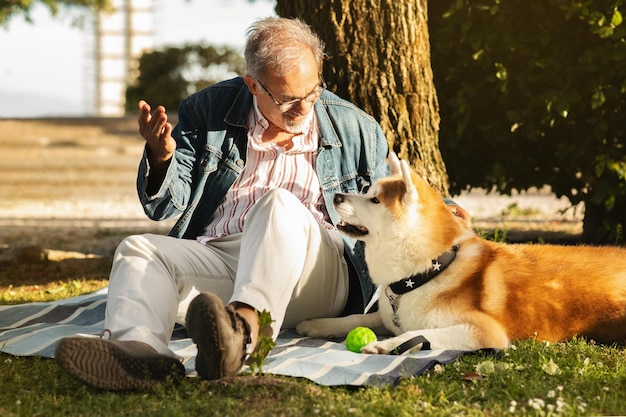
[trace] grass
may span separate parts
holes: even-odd
[[[95,416],[106,415],[137,416],[141,415],[170,416],[206,415],[211,416],[411,416],[419,415],[430,416],[462,415],[473,416],[525,415],[530,416],[557,416],[622,415],[626,412],[626,358],[621,348],[592,345],[582,340],[553,344],[529,340],[497,355],[486,353],[467,355],[453,363],[437,367],[422,376],[408,378],[394,388],[337,388],[321,387],[305,380],[267,376],[242,376],[220,383],[203,381],[196,378],[187,378],[177,386],[167,384],[146,392],[124,393],[99,392],[82,385],[65,375],[52,360],[0,355],[0,382],[1,390],[0,415],[17,416]]]
[[[505,217],[509,216],[518,217],[524,217],[529,216],[536,215],[541,213],[541,211],[535,208],[520,208],[517,202],[512,202],[514,203],[509,204],[506,209],[501,212],[501,216]]]
[[[0,262],[0,304],[16,304],[45,301],[51,301],[75,296],[91,292],[108,285],[108,275],[111,265],[111,257],[89,259],[67,259],[60,261],[21,259],[13,260],[9,262]]]
[[[496,354],[487,352],[465,355],[453,363],[437,366],[422,376],[405,378],[397,387],[384,389],[377,388],[321,387],[307,380],[267,375],[261,376],[243,375],[226,381],[210,382],[188,377],[178,385],[167,384],[146,392],[113,393],[96,391],[81,384],[63,373],[53,360],[0,354],[0,416],[196,416],[391,416],[396,417],[421,415],[426,416],[581,416],[626,415],[626,352],[622,347],[600,346],[577,339],[569,342],[553,344],[531,340],[519,342],[509,350]],[[89,292],[105,285],[111,258],[97,259],[70,259],[59,262],[41,261],[0,265],[0,304],[55,300]],[[8,285],[9,277],[41,277],[18,286]]]
[[[40,302],[53,301],[68,298],[95,291],[108,285],[108,280],[104,279],[100,279],[90,280],[83,278],[81,279],[75,279],[67,281],[58,281],[42,285],[37,284],[33,285],[20,285],[16,286],[10,285],[0,292],[0,304],[20,304],[32,302]]]

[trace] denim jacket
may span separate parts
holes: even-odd
[[[178,145],[160,190],[153,196],[146,195],[147,179],[149,168],[146,151],[139,167],[137,186],[140,200],[148,217],[157,220],[180,216],[170,232],[171,236],[193,239],[201,234],[229,189],[243,169],[246,162],[247,138],[247,117],[253,102],[251,93],[240,76],[206,88],[184,99],[179,106],[179,121],[172,134]],[[326,90],[314,106],[319,126],[320,135],[316,169],[331,222],[335,225],[339,218],[331,203],[336,192],[363,192],[377,179],[388,175],[387,155],[388,146],[380,125],[370,116],[349,102]],[[363,305],[367,304],[373,293],[373,288],[365,262],[362,242],[344,237],[345,254],[351,264],[352,276],[356,272],[361,288]]]

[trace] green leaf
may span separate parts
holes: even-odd
[[[542,370],[546,373],[550,375],[556,375],[560,373],[561,371],[557,364],[551,359],[550,360],[550,361],[542,366]]]
[[[598,90],[593,93],[591,105],[594,110],[602,106],[606,101],[606,97],[603,91],[602,90]]]
[[[495,63],[496,71],[496,77],[500,80],[506,80],[508,75],[506,67],[503,64],[499,63]]]
[[[492,374],[495,372],[495,365],[493,361],[487,360],[475,365],[475,369],[477,373],[483,376],[487,375]]]
[[[479,60],[482,55],[484,55],[484,49],[482,49],[476,52],[472,55],[473,60]]]
[[[617,8],[615,8],[611,20],[611,24],[613,27],[617,27],[618,26],[623,22],[623,18],[621,14]]]
[[[626,162],[622,160],[623,161],[615,161],[612,167],[612,169],[619,177],[622,180],[626,179]]]
[[[498,362],[494,364],[494,369],[499,372],[504,372],[509,370],[510,368],[511,370],[511,364],[503,362]]]
[[[612,195],[605,199],[604,204],[605,207],[608,212],[609,210],[609,212],[614,208],[616,201],[615,195]]]
[[[600,178],[604,172],[606,167],[606,162],[603,160],[596,163],[594,168],[596,177]]]
[[[569,113],[569,109],[570,107],[568,102],[563,100],[560,100],[556,102],[556,104],[555,109],[557,113],[558,114],[563,118],[567,118]]]
[[[605,27],[601,27],[598,31],[598,35],[602,38],[607,38],[614,34],[614,28],[610,26],[603,26]]]
[[[275,320],[271,319],[271,315],[268,311],[264,310],[261,312],[257,312],[260,329],[254,351],[250,355],[248,362],[249,366],[252,372],[258,371],[257,374],[262,377],[263,374],[262,366],[265,359],[276,343],[272,337],[271,323]]]

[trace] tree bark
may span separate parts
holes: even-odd
[[[448,197],[448,176],[438,145],[439,109],[430,61],[430,47],[427,22],[427,0],[277,0],[276,10],[279,16],[300,18],[309,24],[320,36],[326,44],[329,59],[325,65],[324,76],[331,90],[354,103],[376,118],[380,123],[391,147],[402,159],[406,159],[435,189]]]

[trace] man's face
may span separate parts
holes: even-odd
[[[323,89],[319,88],[321,81],[317,64],[312,53],[305,53],[294,71],[284,76],[275,76],[270,69],[266,73],[261,80],[256,80],[248,76],[245,77],[246,83],[252,92],[257,98],[259,108],[262,114],[273,124],[281,129],[295,134],[300,133],[307,127],[308,118],[319,95]]]

